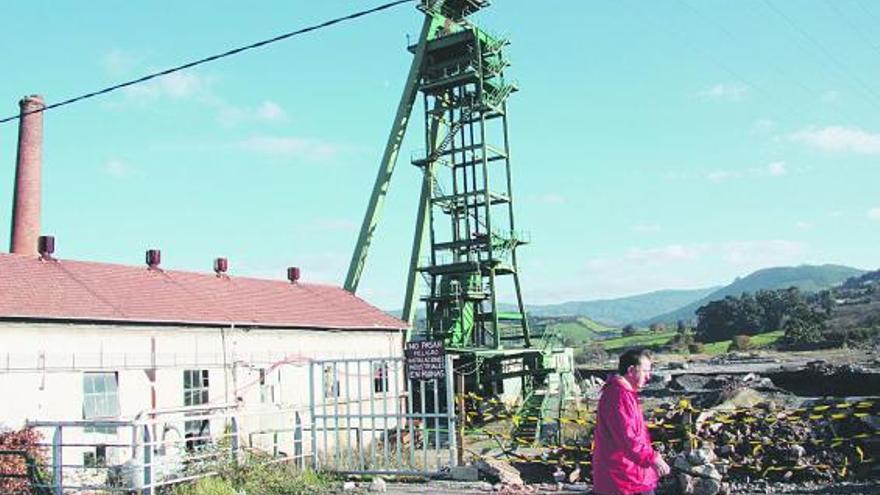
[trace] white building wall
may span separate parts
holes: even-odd
[[[209,328],[198,327],[0,322],[0,388],[4,395],[4,406],[0,408],[0,424],[13,428],[21,427],[25,420],[64,420],[81,419],[83,415],[83,372],[116,372],[118,377],[121,417],[130,418],[152,406],[151,391],[155,385],[156,407],[160,409],[182,407],[184,402],[183,369],[209,369],[209,401],[215,404],[242,402],[248,406],[260,403],[259,369],[267,369],[266,390],[274,388],[276,404],[296,404],[306,406],[309,399],[308,360],[365,357],[399,357],[402,353],[402,332],[370,331],[332,331],[320,330]],[[368,371],[362,369],[365,392],[371,383]],[[155,384],[151,384],[147,371],[155,368]]]

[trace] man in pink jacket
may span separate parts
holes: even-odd
[[[670,473],[670,468],[660,455],[654,451],[644,419],[638,396],[638,390],[643,387],[650,377],[652,364],[650,353],[646,350],[628,350],[620,356],[618,368],[619,375],[613,375],[604,386],[598,403],[597,422],[594,432],[593,467],[594,493],[598,495],[653,495],[659,478]]]

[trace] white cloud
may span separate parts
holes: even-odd
[[[767,134],[771,132],[776,129],[776,122],[772,120],[768,119],[759,119],[753,123],[751,128],[751,132],[757,134]]]
[[[696,93],[696,96],[705,99],[738,100],[742,98],[748,91],[748,86],[737,83],[720,83],[700,91]]]
[[[786,175],[787,171],[785,162],[777,161],[778,162],[773,162],[767,165],[766,170],[769,175],[774,176],[779,176]]]
[[[681,171],[666,171],[663,175],[663,180],[686,180],[691,178],[691,174],[687,172]]]
[[[209,86],[206,80],[198,74],[190,72],[175,72],[140,84],[128,87],[123,90],[131,99],[153,101],[163,98],[179,99],[205,95]]]
[[[869,218],[872,220],[880,221],[880,207],[876,207],[878,208],[873,208],[869,209],[867,213]]]
[[[774,266],[791,263],[800,258],[806,253],[806,245],[797,242],[782,240],[771,240],[769,241],[738,241],[730,242],[719,245],[717,250],[721,258],[732,265],[747,267]]]
[[[296,157],[320,161],[332,159],[345,150],[342,145],[326,142],[318,139],[298,137],[266,136],[252,136],[236,143],[237,147],[244,150],[270,155],[286,157]]]
[[[178,100],[185,99],[208,108],[215,113],[217,122],[225,126],[235,126],[241,124],[260,122],[281,122],[287,118],[287,113],[279,103],[269,100],[265,100],[255,106],[232,104],[216,94],[213,89],[214,83],[212,79],[193,72],[180,71],[172,73],[137,85],[125,88],[124,92],[129,100],[136,103],[152,103],[163,99]]]
[[[788,174],[788,170],[785,162],[781,161],[776,161],[768,164],[762,167],[754,167],[743,170],[718,170],[710,172],[706,175],[706,179],[715,183],[719,183],[735,179],[742,179],[768,177],[780,177]]]
[[[530,201],[529,202],[548,205],[563,205],[568,202],[568,198],[560,194],[554,193],[547,193],[545,194],[536,194],[530,195],[526,198]]]
[[[302,269],[301,282],[328,284],[338,286],[345,273],[349,260],[348,255],[330,251],[319,253],[298,252],[290,258],[282,259],[252,259],[244,258],[236,262],[236,271],[239,275],[244,276],[274,280],[286,280],[286,266],[296,266]]]
[[[129,164],[117,159],[109,159],[104,167],[104,172],[109,175],[118,178],[122,178],[132,176],[137,172]]]
[[[789,135],[789,139],[823,151],[844,153],[848,152],[860,154],[880,154],[880,134],[869,132],[856,127],[829,126],[822,128],[809,127]]]
[[[267,121],[275,121],[284,119],[286,116],[284,109],[278,104],[272,101],[266,100],[257,108],[256,114],[259,119]]]
[[[826,92],[820,97],[821,101],[828,103],[832,103],[837,102],[840,98],[840,92],[833,90],[831,90]]]
[[[140,61],[135,56],[130,53],[120,49],[113,49],[101,57],[100,62],[105,71],[112,75],[121,75],[129,72],[138,65]]]
[[[353,221],[348,219],[332,218],[323,218],[321,219],[317,219],[312,222],[312,227],[317,230],[327,232],[348,232],[353,231],[357,228],[357,224]]]
[[[542,298],[552,301],[615,297],[663,289],[705,287],[722,283],[747,274],[759,269],[775,266],[791,266],[808,262],[808,245],[786,240],[757,240],[707,243],[674,244],[649,248],[631,248],[614,255],[585,259],[574,277],[562,277],[567,281],[560,285],[557,278],[553,278],[555,284],[536,287]]]
[[[263,101],[258,107],[240,106],[232,105],[218,98],[213,98],[209,104],[217,109],[217,121],[221,124],[227,126],[235,126],[243,123],[256,122],[277,122],[285,120],[287,116],[286,112],[278,103],[269,100]]]
[[[782,240],[767,240],[763,241],[733,241],[722,243],[707,243],[675,244],[653,248],[631,248],[619,256],[587,259],[584,266],[590,271],[614,271],[686,264],[697,261],[715,263],[721,262],[738,266],[768,266],[796,262],[806,251],[806,246],[798,242]]]
[[[655,233],[661,231],[661,227],[659,224],[651,223],[646,223],[642,224],[637,224],[632,227],[632,231],[639,233]]]
[[[706,176],[709,181],[717,183],[723,182],[733,178],[737,178],[742,177],[740,173],[729,171],[713,171]]]

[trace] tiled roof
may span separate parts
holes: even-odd
[[[406,329],[406,323],[385,313],[341,288],[325,285],[260,279],[155,269],[102,263],[62,260],[43,261],[36,257],[14,254],[0,254],[0,318],[18,318],[140,322],[145,323],[230,324],[249,326],[284,327],[330,329]]]

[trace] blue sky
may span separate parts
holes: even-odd
[[[511,74],[522,88],[509,103],[518,227],[529,232],[533,243],[520,251],[526,302],[542,303],[621,296],[665,288],[693,288],[721,284],[761,267],[807,263],[840,263],[867,269],[880,267],[880,195],[880,4],[866,0],[814,1],[498,1],[477,19],[490,31],[510,37]],[[283,279],[286,265],[302,266],[304,280],[341,285],[410,60],[404,46],[421,24],[413,4],[253,51],[127,90],[48,112],[45,116],[43,231],[56,235],[58,257],[140,265],[145,248],[161,248],[164,267],[209,272],[214,256],[228,256],[231,273]],[[4,2],[0,7],[6,41],[0,47],[4,67],[0,98],[3,117],[17,113],[18,98],[36,92],[53,102],[380,3],[348,0],[319,2],[88,2]],[[407,162],[411,151],[422,149],[420,114],[411,125],[359,294],[384,308],[400,308],[419,185],[418,171]],[[9,226],[18,124],[0,124],[0,224]],[[8,247],[8,227],[2,228],[0,243]]]

